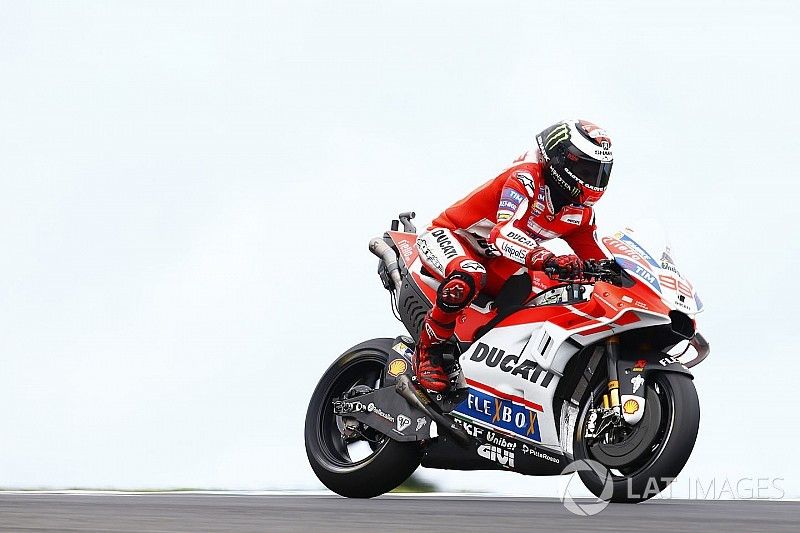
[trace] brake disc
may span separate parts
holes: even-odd
[[[659,434],[661,427],[662,415],[660,398],[652,387],[648,387],[647,391],[645,412],[642,419],[622,441],[614,443],[605,443],[598,441],[588,446],[594,458],[606,466],[612,468],[623,467],[637,462],[650,452],[652,446]]]

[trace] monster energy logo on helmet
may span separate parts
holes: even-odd
[[[570,134],[568,124],[562,122],[554,127],[547,135],[543,142],[545,150],[550,150],[563,141],[570,140]]]

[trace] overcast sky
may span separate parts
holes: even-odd
[[[302,425],[308,398],[322,372],[344,349],[368,338],[400,335],[366,246],[399,211],[415,209],[422,225],[531,147],[535,132],[564,117],[597,121],[613,135],[616,158],[610,188],[596,210],[602,231],[609,232],[644,217],[660,219],[669,230],[677,263],[697,287],[707,308],[699,323],[712,344],[712,356],[695,371],[703,411],[699,438],[685,478],[782,477],[788,495],[800,496],[800,462],[793,455],[797,438],[794,283],[798,260],[796,203],[799,108],[796,99],[800,51],[797,2],[96,2],[1,2],[0,17],[0,487],[92,487],[317,488],[302,446]],[[422,472],[446,489],[553,494],[553,481],[500,473]]]

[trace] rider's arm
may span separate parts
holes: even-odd
[[[488,240],[490,244],[494,245],[501,255],[535,270],[542,270],[545,261],[554,255],[548,250],[538,245],[537,241],[528,235],[526,231],[521,229],[531,202],[535,201],[536,189],[532,175],[524,170],[519,170],[512,173],[504,185],[497,213],[497,223],[490,233]]]
[[[598,260],[607,259],[609,256],[601,244],[597,241],[594,211],[591,210],[588,217],[588,221],[582,224],[571,233],[561,236],[581,260],[593,259]]]

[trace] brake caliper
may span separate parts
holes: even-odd
[[[596,408],[589,411],[585,434],[584,435],[587,440],[591,440],[596,439],[605,433],[607,434],[608,430],[616,426],[619,416],[613,408]]]

